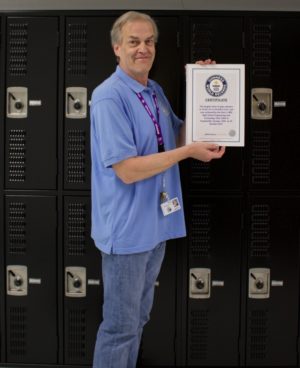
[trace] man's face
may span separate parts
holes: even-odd
[[[145,21],[135,21],[126,23],[122,29],[122,38],[120,44],[115,44],[114,49],[115,55],[119,57],[119,65],[127,74],[141,83],[147,82],[148,75],[153,63],[155,55],[155,48],[154,31],[150,22]]]

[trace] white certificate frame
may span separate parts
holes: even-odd
[[[207,65],[191,64],[186,64],[186,144],[199,141],[215,143],[221,146],[238,146],[243,147],[245,144],[245,64],[211,64]]]

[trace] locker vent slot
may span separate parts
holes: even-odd
[[[68,236],[67,241],[68,251],[68,255],[76,255],[80,256],[85,254],[85,246],[87,239],[86,240],[87,230],[87,214],[86,205],[81,203],[70,203],[68,206],[68,233],[67,231]]]
[[[195,190],[199,185],[204,184],[206,185],[211,183],[211,176],[210,165],[211,164],[196,160],[192,160],[191,167],[192,171],[191,176],[192,185]]]
[[[85,168],[86,165],[85,158],[86,134],[84,130],[68,130],[68,143],[67,172],[67,181],[70,183],[84,183],[86,179]]]
[[[257,310],[251,311],[250,320],[250,359],[255,361],[260,361],[266,358],[267,334],[267,318],[268,312],[265,310]]]
[[[86,310],[80,309],[70,309],[68,312],[68,323],[69,327],[68,334],[68,355],[69,359],[81,359],[86,357]]]
[[[192,205],[192,213],[190,235],[190,241],[191,257],[208,257],[210,252],[211,229],[210,218],[211,209],[209,205],[204,204],[202,205]]]
[[[28,36],[28,23],[15,23],[13,24],[9,24],[9,32],[8,55],[8,71],[11,76],[27,76],[27,58]]]
[[[87,74],[87,24],[69,24],[68,27],[67,57],[67,70],[70,75],[81,76]]]
[[[26,356],[27,347],[26,343],[27,339],[27,309],[24,307],[9,307],[9,331],[10,335],[9,344],[9,350],[11,355],[18,356]]]
[[[270,209],[269,205],[265,204],[257,204],[251,206],[251,225],[250,248],[250,257],[266,257],[270,256]]]
[[[25,254],[27,249],[26,238],[26,207],[25,203],[19,202],[12,202],[9,204],[8,225],[8,252],[11,254]]]
[[[8,156],[9,171],[8,178],[9,182],[25,182],[26,176],[25,177],[26,168],[25,163],[26,165],[26,131],[22,129],[9,129]]]
[[[271,36],[271,25],[265,24],[253,24],[253,40],[252,59],[253,75],[259,77],[271,77],[271,69],[272,67],[271,62],[272,58],[272,54],[271,47],[272,49]]]
[[[251,160],[251,174],[252,184],[270,184],[271,178],[270,179],[271,173],[271,131],[253,131],[253,144]]]
[[[201,360],[203,361],[207,359],[208,345],[208,333],[209,325],[208,327],[209,314],[209,310],[191,310],[190,317],[190,323],[189,328],[190,332],[189,355],[189,360]]]
[[[212,28],[212,24],[198,23],[192,25],[192,38],[191,55],[192,63],[200,59],[204,60],[212,57],[213,54],[212,49],[212,39],[213,33]]]

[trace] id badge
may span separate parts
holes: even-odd
[[[179,201],[177,197],[174,198],[164,202],[160,205],[164,216],[170,215],[171,214],[181,209],[181,207]]]

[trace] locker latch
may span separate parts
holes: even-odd
[[[86,118],[87,114],[87,88],[83,87],[69,87],[67,88],[66,89],[66,117],[72,119],[81,119]]]
[[[265,299],[270,297],[270,269],[266,268],[251,268],[253,269],[249,269],[249,298],[261,299]]]
[[[27,266],[13,265],[9,265],[11,266],[7,266],[7,295],[18,296],[26,296],[28,293],[28,277]]]
[[[25,87],[8,87],[7,90],[7,117],[10,118],[27,118],[28,112],[28,89]]]
[[[190,298],[199,299],[203,299],[210,298],[211,290],[211,270],[206,268],[191,268],[189,274],[190,283],[189,292],[189,296]]]
[[[85,297],[86,295],[86,268],[84,267],[66,267],[65,270],[65,295],[68,297]]]
[[[251,117],[252,119],[261,120],[272,119],[272,89],[266,88],[253,88],[251,92]]]

